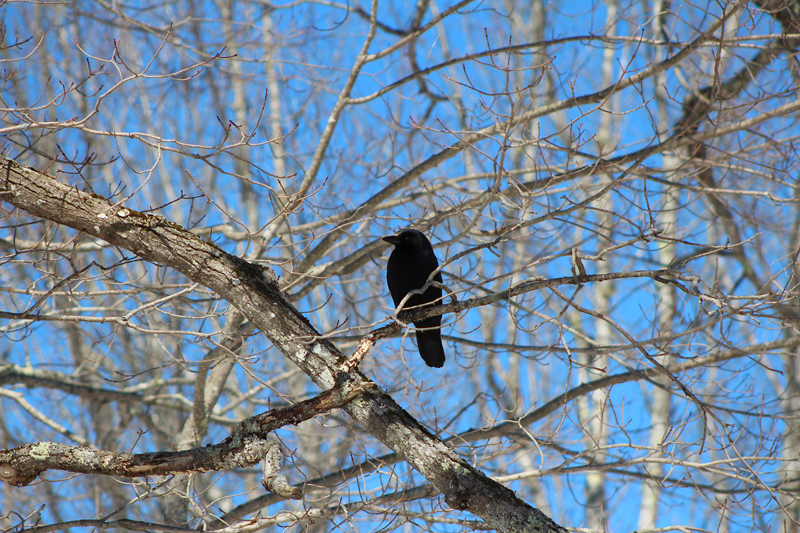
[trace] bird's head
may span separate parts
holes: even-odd
[[[420,231],[412,229],[406,229],[396,235],[386,236],[381,239],[394,245],[398,248],[411,248],[425,250],[433,250],[432,246],[426,236]]]

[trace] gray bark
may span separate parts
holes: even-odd
[[[271,270],[254,265],[221,249],[162,217],[137,212],[117,205],[98,195],[85,193],[61,183],[51,176],[23,166],[0,155],[0,199],[31,214],[83,232],[130,251],[147,261],[172,268],[210,289],[235,306],[258,327],[283,354],[294,362],[324,390],[333,387],[337,371],[345,356],[331,343],[320,335],[307,320],[281,293]],[[401,456],[437,488],[452,508],[472,512],[497,531],[566,531],[544,514],[516,497],[512,491],[479,472],[416,421],[387,394],[373,388],[353,401],[344,409],[372,435]],[[355,370],[352,374],[357,386],[370,380]]]

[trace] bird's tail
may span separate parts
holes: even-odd
[[[416,330],[416,336],[420,355],[425,362],[430,367],[440,368],[444,365],[445,359],[445,354],[442,343],[439,329],[433,330]]]

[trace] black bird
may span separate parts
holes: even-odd
[[[420,231],[410,229],[402,231],[397,235],[384,237],[383,240],[396,246],[389,258],[387,268],[387,284],[396,307],[410,291],[422,288],[430,275],[439,265],[430,242]],[[416,328],[437,328],[435,329],[417,329],[416,334],[420,355],[427,365],[431,367],[441,368],[446,360],[440,334],[441,315],[414,322]],[[413,295],[405,302],[404,309],[420,306],[436,305],[441,303],[442,289],[431,285],[423,293]],[[442,276],[440,271],[433,277],[434,281],[442,283]]]

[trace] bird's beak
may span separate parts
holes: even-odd
[[[402,240],[399,236],[393,235],[391,236],[387,236],[382,238],[382,240],[390,243],[395,245],[399,245],[402,241]]]

